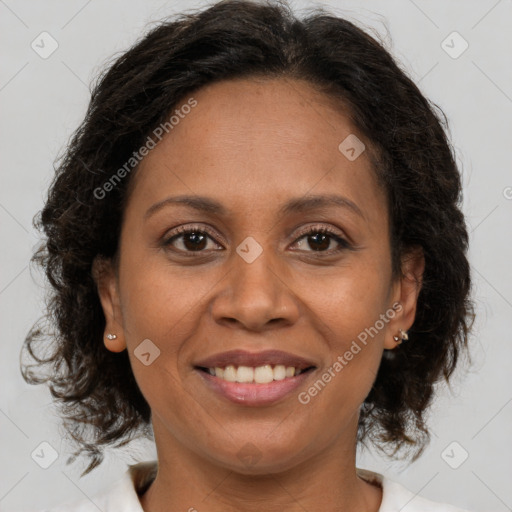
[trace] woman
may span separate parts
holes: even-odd
[[[48,382],[61,407],[66,427],[90,460],[86,473],[101,463],[103,446],[124,444],[138,435],[154,436],[159,460],[134,465],[117,485],[71,509],[77,511],[232,511],[330,510],[359,511],[456,511],[453,507],[421,499],[380,474],[356,468],[356,445],[372,442],[384,452],[418,458],[429,438],[424,419],[437,380],[449,378],[466,345],[472,317],[466,226],[460,208],[461,180],[439,115],[381,45],[350,22],[321,12],[299,21],[285,4],[267,5],[231,0],[159,25],[113,64],[95,87],[88,112],[61,163],[39,222],[47,241],[34,258],[45,268],[53,291],[48,313],[54,326],[55,353],[39,357],[49,332],[36,325],[25,342],[37,365],[23,367],[28,382]]]

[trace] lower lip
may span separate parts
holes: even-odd
[[[229,400],[240,405],[253,406],[260,406],[272,404],[284,398],[298,388],[315,370],[311,370],[293,377],[288,377],[282,380],[263,384],[230,382],[212,375],[199,369],[196,369],[207,385],[212,389]]]

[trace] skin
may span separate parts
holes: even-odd
[[[150,406],[159,462],[159,475],[140,501],[144,510],[155,512],[196,509],[200,512],[342,510],[346,512],[377,511],[382,499],[381,489],[357,476],[355,462],[357,422],[360,407],[371,388],[384,350],[397,348],[393,336],[412,326],[425,263],[418,250],[403,257],[401,278],[392,279],[386,196],[377,183],[366,152],[351,162],[337,148],[349,134],[359,134],[343,113],[331,101],[306,83],[281,79],[242,79],[210,85],[194,94],[198,105],[149,153],[134,176],[122,226],[118,267],[107,264],[98,275],[98,288],[106,319],[106,333],[116,333],[117,340],[105,340],[106,348],[115,352],[128,349],[136,381]],[[253,352],[276,348],[313,360],[317,368],[300,389],[273,405],[252,408],[232,403],[207,388],[192,365],[203,357],[239,347]],[[298,402],[297,392],[306,390],[347,350],[360,333],[371,326],[398,301],[403,307],[306,406]],[[278,210],[291,199],[334,193],[356,203],[361,215],[349,208],[330,205],[281,214]],[[184,195],[201,196],[220,202],[226,214],[199,211],[185,205],[167,204],[146,217],[149,208],[167,198]],[[350,244],[351,249],[342,248],[332,237],[326,252],[316,251],[302,232],[319,227],[330,229]],[[191,251],[190,235],[165,244],[179,226],[212,230],[203,252]],[[248,264],[235,250],[248,235],[254,238],[264,250],[254,262]],[[133,354],[143,339],[149,339],[160,349],[160,356],[146,367]],[[239,456],[250,441],[260,457],[249,463]]]

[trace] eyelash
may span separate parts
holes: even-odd
[[[319,251],[305,251],[311,253],[316,256],[326,255],[331,256],[340,252],[351,248],[349,242],[343,238],[335,231],[323,226],[312,226],[299,233],[294,243],[295,244],[300,240],[310,235],[317,234],[324,234],[330,236],[332,240],[338,243],[339,247],[333,250]],[[215,240],[216,234],[206,227],[201,227],[197,226],[187,227],[180,226],[168,237],[162,242],[165,248],[172,246],[173,241],[192,233],[206,235],[217,244],[219,243]],[[184,251],[180,249],[175,249],[176,251],[191,257],[197,257],[201,253],[205,253],[207,250],[191,251]]]

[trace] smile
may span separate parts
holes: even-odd
[[[267,350],[257,353],[253,353],[242,350],[233,350],[213,355],[195,363],[194,368],[208,389],[221,397],[237,404],[251,407],[270,405],[287,397],[307,380],[319,366],[305,357],[277,350]]]
[[[313,369],[313,366],[303,369],[292,366],[287,366],[280,364],[274,366],[268,364],[256,367],[228,365],[223,368],[219,367],[209,368],[199,368],[203,371],[207,372],[211,375],[228,382],[266,384],[275,381],[281,381],[287,378],[291,378]]]

